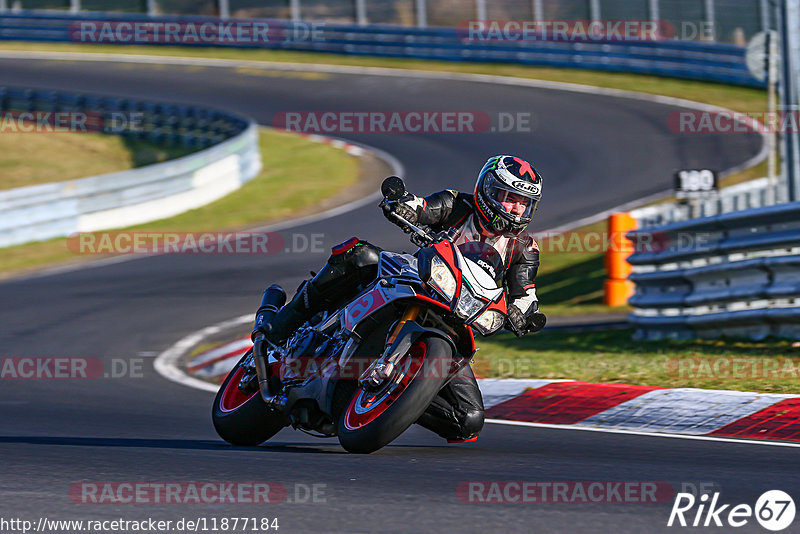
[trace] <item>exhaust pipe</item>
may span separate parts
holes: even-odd
[[[280,308],[286,303],[287,296],[284,290],[278,284],[273,284],[266,289],[263,294],[260,306],[256,313],[255,318],[254,333],[253,337],[255,337],[255,332],[271,321],[277,313]]]
[[[268,362],[262,346],[267,342],[264,335],[260,329],[269,323],[275,316],[280,308],[285,304],[287,296],[284,290],[278,284],[273,284],[266,289],[263,294],[260,307],[256,313],[253,334],[254,345],[253,349],[254,361],[258,378],[259,388],[262,399],[269,405],[273,402],[275,394],[271,393],[269,389],[269,385]]]

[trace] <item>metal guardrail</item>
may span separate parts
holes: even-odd
[[[635,309],[628,319],[636,328],[636,337],[646,339],[732,336],[758,339],[771,335],[800,339],[800,203],[787,203],[756,209],[750,209],[635,231],[628,234],[637,251],[627,259],[635,269],[630,278],[636,285],[636,294],[628,301]]]
[[[260,42],[241,42],[217,41],[168,43],[186,46],[219,46],[327,52],[345,54],[471,62],[492,62],[626,72],[711,81],[757,87],[765,86],[748,72],[744,59],[745,51],[743,47],[728,44],[673,40],[656,41],[580,40],[559,41],[471,39],[467,28],[442,27],[428,28],[388,25],[368,25],[325,23],[309,23],[315,30],[297,39],[289,30],[298,23],[284,20],[258,19],[270,26],[270,37]],[[73,24],[80,21],[117,22],[233,23],[237,20],[194,16],[151,16],[139,14],[86,13],[79,14],[27,11],[0,14],[0,40],[17,40],[63,42],[80,42],[80,33]],[[132,34],[130,44],[164,44],[141,39],[135,43]]]
[[[240,17],[256,17],[301,20],[323,20],[364,25],[372,23],[425,26],[457,26],[468,20],[514,20],[537,21],[570,20],[661,20],[689,38],[742,44],[756,33],[776,24],[775,7],[765,0],[643,0],[622,2],[616,0],[341,0],[322,2],[315,0],[285,0],[277,2],[246,0],[0,0],[0,9],[62,9],[77,12],[86,10],[159,14],[218,14],[221,18]]]
[[[67,236],[76,233],[133,225],[168,217],[204,205],[229,193],[256,176],[261,168],[257,126],[247,119],[213,110],[76,94],[0,88],[0,112],[5,116],[22,117],[24,112],[42,112],[35,116],[41,118],[48,112],[59,112],[82,116],[87,127],[80,131],[102,131],[163,144],[179,144],[190,147],[207,147],[181,158],[130,170],[85,178],[0,191],[0,247]],[[118,128],[115,124],[124,116],[130,121],[132,114],[142,119],[137,127]]]

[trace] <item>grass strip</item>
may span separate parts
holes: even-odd
[[[357,181],[359,165],[357,158],[329,145],[313,142],[296,135],[262,128],[259,139],[264,168],[258,176],[234,192],[212,203],[170,218],[131,227],[112,230],[116,232],[139,231],[186,232],[221,231],[252,227],[268,221],[290,216],[295,212],[312,207]],[[69,250],[65,237],[47,241],[31,243],[0,249],[0,277],[6,277],[11,274],[59,262],[78,262],[97,258],[97,256],[77,255]]]

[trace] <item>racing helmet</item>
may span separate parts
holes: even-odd
[[[475,200],[479,222],[487,231],[497,234],[508,234],[517,235],[526,229],[541,200],[542,177],[528,161],[513,156],[503,155],[490,158],[480,171],[475,188]]]

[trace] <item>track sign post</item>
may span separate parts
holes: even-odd
[[[680,200],[703,199],[717,196],[718,192],[718,175],[716,171],[705,169],[688,169],[675,172],[675,197]]]
[[[675,172],[675,197],[679,200],[688,201],[691,206],[691,217],[695,218],[700,216],[700,201],[712,198],[716,198],[719,192],[718,181],[718,172],[708,169],[686,169]]]

